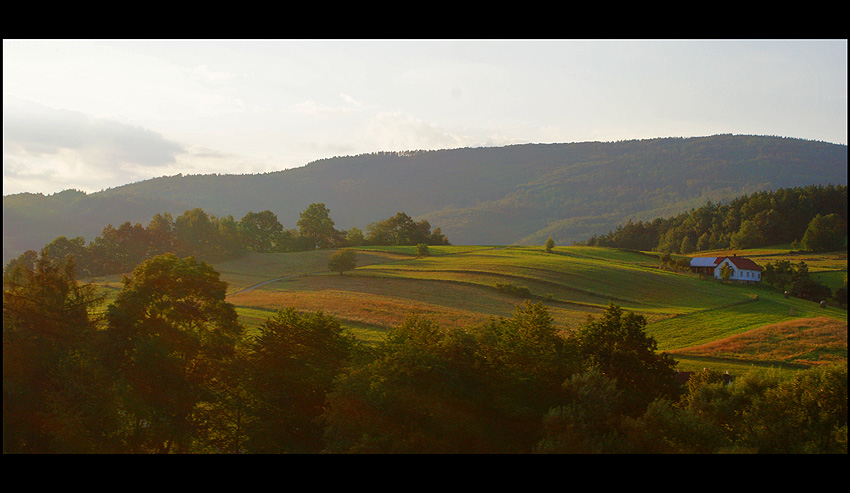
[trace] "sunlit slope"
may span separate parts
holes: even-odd
[[[382,248],[358,249],[358,268],[343,275],[327,272],[326,260],[332,252],[322,251],[267,256],[261,255],[217,266],[224,280],[231,283],[228,300],[237,306],[248,325],[255,325],[270,313],[284,307],[292,306],[300,310],[320,310],[356,326],[383,329],[399,324],[410,312],[431,317],[445,327],[461,327],[486,321],[491,317],[512,316],[516,306],[526,299],[543,302],[559,325],[567,329],[574,328],[586,320],[587,315],[599,313],[611,302],[646,316],[651,328],[656,324],[667,323],[659,334],[675,333],[678,317],[694,316],[717,309],[751,303],[754,291],[660,270],[656,258],[638,253],[591,247],[557,247],[551,254],[538,247],[446,247],[430,247],[431,256],[416,257],[414,248]],[[501,285],[527,289],[531,296],[516,296],[497,288]],[[281,280],[240,292],[243,288],[277,278]]]
[[[821,308],[817,303],[795,298],[785,298],[780,294],[753,287],[728,285],[723,287],[730,291],[739,291],[753,297],[749,302],[720,307],[679,316],[655,322],[648,327],[648,331],[659,343],[659,349],[674,351],[702,345],[769,325],[797,320],[824,317],[843,322],[846,329],[847,311],[832,307]]]
[[[266,282],[328,273],[328,262],[333,250],[317,250],[293,253],[249,253],[239,259],[219,263],[214,266],[228,285],[228,295],[253,287]],[[358,266],[365,266],[375,263],[383,263],[409,258],[408,254],[377,250],[358,252]]]
[[[700,361],[714,359],[746,361],[754,363],[780,363],[786,365],[802,365],[807,366],[842,362],[846,364],[847,358],[847,321],[825,316],[805,316],[763,326],[724,338],[671,352],[680,361],[688,359]]]
[[[657,260],[640,254],[601,248],[579,247],[559,247],[549,254],[539,247],[507,247],[477,250],[461,254],[420,258],[385,265],[375,264],[357,270],[358,275],[460,283],[484,289],[493,289],[499,284],[508,284],[527,288],[534,299],[594,309],[603,309],[612,302],[627,309],[643,313],[652,319],[665,315],[688,312],[746,300],[746,294],[732,292],[712,283],[695,283],[696,279],[659,270]]]

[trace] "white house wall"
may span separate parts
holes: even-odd
[[[718,264],[714,271],[714,279],[721,279],[722,266],[727,265],[732,268],[733,273],[730,277],[730,280],[746,281],[753,282],[760,282],[760,272],[756,271],[746,270],[739,269],[727,259]]]

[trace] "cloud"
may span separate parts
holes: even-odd
[[[198,80],[214,83],[221,83],[233,80],[237,76],[234,73],[217,71],[210,70],[208,66],[204,64],[193,67],[189,72],[192,77]]]
[[[362,102],[357,100],[351,96],[347,94],[343,93],[340,93],[340,97],[345,101],[350,104],[359,108],[363,107],[363,103]]]
[[[310,100],[294,104],[292,108],[294,112],[304,116],[320,119],[326,119],[334,116],[352,111],[350,107],[334,106],[330,106],[318,103]]]
[[[318,103],[312,100],[308,100],[297,103],[291,107],[291,111],[301,115],[319,119],[327,119],[343,115],[350,114],[364,108],[364,104],[349,95],[341,92],[338,96],[344,101],[345,105],[329,105]]]
[[[57,110],[16,98],[4,97],[4,154],[11,148],[20,152],[38,154],[49,154],[56,153],[61,148],[73,149],[82,147],[84,141],[88,139],[86,128],[88,124],[86,117],[80,113],[62,110]]]
[[[383,150],[407,150],[448,148],[465,146],[466,137],[456,135],[434,124],[429,123],[401,112],[383,112],[375,115],[368,120],[366,141],[374,143],[375,148]]]
[[[145,169],[154,169],[175,164],[177,156],[186,152],[183,146],[145,128],[109,119],[92,118],[79,112],[55,109],[18,98],[4,97],[4,191],[29,189],[28,182],[39,187],[51,177],[58,182],[50,188],[70,188],[91,182],[94,186],[117,185],[145,174]]]
[[[174,162],[175,156],[186,151],[181,145],[145,128],[107,119],[90,118],[79,112],[52,109],[45,106],[10,98],[4,98],[4,158],[8,153],[22,159],[27,155],[56,155],[63,151],[72,151],[93,165],[108,166],[122,166],[126,164],[141,166],[157,166]]]

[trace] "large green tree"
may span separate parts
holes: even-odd
[[[219,248],[218,243],[218,229],[212,218],[201,207],[186,211],[176,218],[174,230],[177,241],[177,249],[176,254],[181,257],[192,256],[202,259],[213,259],[217,257]]]
[[[78,273],[85,275],[88,271],[85,238],[79,237],[69,239],[64,236],[59,236],[42,249],[42,253],[51,259],[59,261],[66,261],[68,256],[73,256]]]
[[[318,418],[323,412],[327,394],[349,355],[353,340],[345,334],[337,320],[320,312],[312,314],[300,314],[288,307],[265,321],[258,329],[259,334],[252,343],[248,355],[248,387],[252,400],[246,427],[247,442],[246,449],[253,453],[317,453],[324,448],[324,428]]]
[[[238,226],[241,239],[244,246],[251,251],[258,252],[266,252],[281,251],[282,247],[282,240],[283,228],[276,215],[269,210],[265,210],[258,213],[252,212],[247,213],[239,222]]]
[[[492,320],[479,332],[485,343],[481,351],[494,369],[507,404],[520,416],[525,415],[537,420],[551,407],[557,405],[563,381],[579,369],[576,358],[575,345],[570,343],[555,325],[546,307],[541,303],[531,303],[527,301],[522,305],[517,306],[513,317]]]
[[[397,212],[395,216],[369,225],[368,230],[367,242],[372,244],[385,245],[415,245],[419,244],[436,245],[449,244],[439,227],[432,232],[430,223],[424,219],[417,222],[404,212]]]
[[[87,270],[90,275],[98,275],[130,272],[136,265],[147,257],[151,247],[147,232],[139,223],[134,225],[129,222],[124,222],[117,229],[110,224],[105,227],[100,235],[87,248]]]
[[[807,250],[814,252],[821,252],[837,250],[845,248],[847,235],[846,228],[846,221],[835,213],[825,215],[817,214],[810,222],[802,238],[802,246]]]
[[[476,356],[476,342],[466,331],[446,331],[427,318],[409,315],[402,324],[391,329],[385,340],[354,360],[353,365],[342,374],[329,397],[329,405],[322,419],[326,425],[327,447],[328,452],[383,453],[462,453],[513,452],[512,442],[503,438],[511,435],[510,421],[498,418],[503,414],[494,409],[493,390],[481,367],[483,362]]]
[[[16,263],[4,275],[3,306],[3,453],[85,453],[122,451],[114,432],[119,428],[108,376],[98,361],[96,319],[92,313],[103,299],[94,286],[77,282],[73,258],[54,260],[43,252],[41,256],[30,256]]]
[[[597,369],[608,378],[614,379],[629,405],[629,412],[634,416],[640,416],[652,400],[662,397],[673,398],[677,393],[674,372],[676,362],[669,354],[657,352],[657,341],[645,333],[646,319],[642,315],[624,311],[621,307],[611,304],[599,318],[591,317],[572,334],[585,365]]]
[[[158,213],[153,216],[146,229],[151,247],[150,254],[153,256],[166,253],[175,253],[176,249],[175,224],[170,213]]]
[[[421,453],[511,453],[530,452],[542,435],[542,419],[547,411],[561,402],[560,384],[576,367],[572,352],[542,305],[527,304],[517,308],[515,315],[465,330],[445,330],[427,318],[411,315],[399,326],[392,329],[383,341],[342,375],[330,397],[326,419],[329,452]]]
[[[311,249],[316,248],[329,248],[339,243],[341,238],[341,233],[334,229],[334,222],[330,217],[330,210],[326,207],[324,203],[312,203],[301,213],[298,223],[299,233],[302,237],[306,238]]]
[[[624,415],[622,391],[618,389],[616,382],[606,377],[594,367],[587,371],[574,375],[565,381],[562,387],[565,402],[550,409],[543,419],[543,436],[534,449],[539,453],[584,453],[614,453],[621,449],[622,436],[620,430],[620,424]]]
[[[131,441],[134,452],[187,452],[206,439],[207,429],[199,418],[201,410],[218,405],[215,389],[232,358],[242,333],[234,307],[225,300],[226,285],[212,267],[193,258],[180,259],[172,254],[163,254],[140,264],[129,277],[125,276],[123,289],[106,311],[108,346],[107,357],[114,371],[123,378],[126,386],[124,410],[132,419]]]

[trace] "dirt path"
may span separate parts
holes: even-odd
[[[299,274],[297,275],[287,276],[273,279],[261,282],[257,284],[239,290],[232,293],[229,293],[225,296],[230,296],[251,291],[258,288],[271,283],[286,280],[293,279],[310,275],[314,274]],[[321,272],[317,272],[316,274]]]

